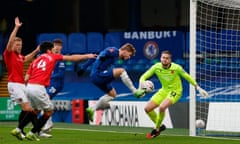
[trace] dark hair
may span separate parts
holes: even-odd
[[[164,52],[163,50],[161,54],[168,54],[171,58],[172,56],[172,55],[170,51],[166,50],[164,50]]]
[[[40,45],[40,51],[42,54],[47,52],[47,50],[50,50],[51,51],[53,47],[53,43],[49,41],[44,41],[46,42],[42,42]]]
[[[54,39],[53,43],[56,44],[62,45],[63,41],[60,39]]]

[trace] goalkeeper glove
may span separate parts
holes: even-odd
[[[200,96],[205,98],[209,97],[209,94],[206,92],[208,91],[206,91],[200,87],[198,85],[196,88],[200,95]]]

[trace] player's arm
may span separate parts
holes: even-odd
[[[15,19],[15,26],[9,38],[6,49],[9,51],[12,51],[12,46],[14,42],[16,35],[19,29],[22,25],[22,24],[17,16]]]
[[[144,81],[145,81],[153,76],[155,72],[156,67],[154,64],[151,68],[146,71],[144,71],[146,72],[142,74],[139,80],[139,83],[143,82]]]
[[[208,93],[198,85],[196,81],[186,72],[185,71],[181,66],[180,66],[178,70],[181,76],[194,86],[197,91],[199,92],[202,97],[208,97]]]
[[[38,45],[36,49],[29,54],[25,56],[24,62],[30,61],[31,60],[38,54],[40,50],[40,46]]]
[[[29,73],[28,75],[27,73],[24,78],[25,83],[27,83],[30,77]]]
[[[88,59],[92,58],[96,58],[98,56],[95,54],[86,54],[78,55],[80,54],[76,54],[74,55],[63,55],[63,60],[70,61],[79,61]]]
[[[101,54],[99,56],[99,60],[104,61],[110,57],[118,57],[118,53],[119,55],[118,51],[119,50],[113,47],[109,47],[109,48],[104,49],[103,53],[102,51]]]
[[[183,69],[180,65],[177,70],[180,75],[191,84],[196,88],[197,86],[197,82]]]
[[[29,77],[30,79],[30,75],[32,68],[31,70],[32,64],[33,63],[31,63],[28,69],[24,78],[25,83],[28,83]]]
[[[144,80],[145,81],[154,75],[156,67],[154,64],[153,66],[144,73],[143,73],[139,79],[139,84],[138,88],[141,88],[143,84]]]

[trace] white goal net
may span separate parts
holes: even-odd
[[[226,136],[228,135],[233,136],[240,136],[240,0],[196,0],[196,17],[195,30],[196,36],[195,57],[196,61],[194,66],[196,70],[195,75],[200,86],[209,92],[209,98],[201,98],[197,93],[196,102],[196,106],[195,119],[202,119],[205,123],[204,129],[196,132],[201,135]],[[190,56],[195,56],[190,53]]]

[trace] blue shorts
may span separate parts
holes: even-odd
[[[107,93],[113,89],[112,82],[114,80],[113,71],[112,69],[104,71],[97,73],[95,73],[90,75],[91,79],[91,80],[95,86],[96,86],[100,89],[105,93]]]
[[[47,87],[46,92],[47,90],[47,92],[50,97],[50,99],[53,99],[62,89],[62,87],[58,87],[51,86]]]

